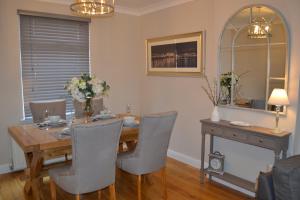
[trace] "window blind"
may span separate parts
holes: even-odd
[[[67,112],[72,111],[73,107],[72,99],[64,88],[65,85],[72,77],[79,76],[83,73],[89,73],[89,23],[87,22],[34,16],[24,15],[20,15],[21,56],[24,111],[25,118],[31,117],[31,112],[29,106],[29,102],[36,101],[60,99],[67,99]]]

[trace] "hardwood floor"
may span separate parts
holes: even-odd
[[[192,167],[169,158],[167,164],[166,170],[168,198],[170,200],[241,200],[252,199],[242,194],[224,187],[215,183],[211,183],[206,180],[206,184],[201,185],[199,181],[199,171]],[[25,197],[23,192],[24,182],[21,180],[24,172],[16,172],[18,173],[0,175],[0,200],[32,200],[30,196]],[[137,200],[136,191],[136,179],[137,177],[118,170],[117,169],[116,190],[116,194],[117,200]],[[158,200],[162,199],[163,193],[162,180],[161,182],[160,173],[148,175],[142,179],[142,200]],[[41,189],[46,200],[50,200],[50,194],[49,179],[44,177],[44,184]],[[57,200],[68,200],[75,199],[75,196],[68,194],[60,189],[57,189]],[[96,200],[98,197],[97,192],[86,194],[81,196],[81,200]],[[109,200],[109,188],[102,190],[102,200]]]

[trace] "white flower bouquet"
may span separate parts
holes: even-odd
[[[87,74],[82,74],[80,78],[75,77],[70,80],[72,81],[69,81],[65,87],[65,88],[74,99],[78,101],[84,103],[85,101],[85,110],[86,112],[90,112],[91,106],[91,101],[93,97],[107,96],[110,89],[110,86],[104,81],[100,80],[93,75],[94,76],[91,76]]]

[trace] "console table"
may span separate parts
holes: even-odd
[[[239,126],[231,125],[229,121],[222,120],[218,122],[214,122],[209,119],[201,120],[202,128],[201,132],[202,134],[201,159],[201,171],[202,171],[200,179],[201,183],[205,183],[204,182],[205,173],[209,175],[209,179],[211,180],[212,176],[221,179],[230,183],[236,185],[249,191],[255,192],[255,184],[249,181],[236,176],[225,172],[222,176],[216,173],[207,171],[207,169],[204,169],[205,145],[205,141],[206,135],[210,135],[210,153],[213,153],[213,141],[215,136],[235,141],[268,149],[274,151],[275,157],[275,163],[280,159],[280,155],[282,152],[282,159],[286,158],[289,142],[289,137],[291,133],[285,131],[281,133],[273,133],[272,129],[261,127],[255,126],[243,127]]]

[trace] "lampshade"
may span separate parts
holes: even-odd
[[[98,16],[113,13],[114,11],[114,7],[115,1],[113,0],[75,0],[75,1],[70,7],[73,12],[79,15],[84,16]]]
[[[272,92],[270,97],[268,101],[268,104],[273,105],[281,105],[279,106],[289,105],[289,101],[286,90],[282,89],[275,88]]]

